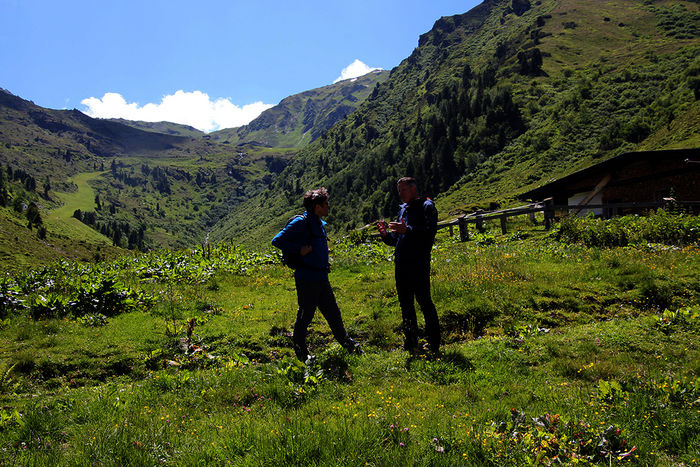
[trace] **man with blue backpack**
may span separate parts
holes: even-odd
[[[350,338],[343,324],[342,317],[329,281],[329,253],[323,218],[329,214],[328,193],[325,187],[305,192],[303,203],[306,210],[305,214],[292,217],[286,225],[272,240],[272,245],[282,250],[284,263],[294,269],[294,274],[299,307],[293,333],[293,339],[295,354],[299,360],[306,361],[310,358],[306,342],[307,331],[317,308],[319,309],[327,321],[336,340],[351,353],[362,353],[359,344]]]

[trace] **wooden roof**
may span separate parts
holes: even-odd
[[[578,182],[592,177],[601,176],[606,173],[616,172],[632,164],[643,162],[651,162],[656,163],[673,162],[677,163],[687,161],[689,170],[693,172],[700,171],[700,148],[692,148],[688,149],[682,149],[647,151],[627,152],[550,182],[518,195],[519,200],[540,200],[551,196],[555,193],[565,191],[567,187],[574,185]]]

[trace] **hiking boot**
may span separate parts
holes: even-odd
[[[360,355],[364,354],[364,352],[361,347],[360,344],[351,338],[349,338],[343,343],[343,347],[351,354],[356,354]]]
[[[303,347],[299,345],[295,344],[294,347],[295,354],[298,360],[302,361],[300,362],[305,362],[308,358],[309,357],[308,350],[305,346]]]

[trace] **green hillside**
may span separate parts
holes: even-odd
[[[108,238],[115,246],[136,248],[184,247],[207,241],[209,230],[241,202],[250,199],[267,187],[294,155],[296,149],[270,148],[257,143],[223,141],[221,134],[209,136],[185,126],[166,122],[156,123],[93,119],[77,111],[60,111],[41,108],[6,91],[0,91],[0,162],[7,175],[8,203],[21,198],[36,203],[42,212],[48,232],[74,236],[76,241],[89,241],[95,250]],[[369,94],[372,86],[386,78],[387,72],[377,72],[289,98],[268,116],[280,111],[286,116],[268,127],[259,122],[255,125],[255,139],[266,131],[277,132],[281,121],[285,125],[283,145],[293,146],[306,143],[353,109]],[[301,130],[308,136],[293,144],[287,142],[302,135]],[[82,221],[71,216],[79,209]]]
[[[36,267],[50,264],[63,260],[68,260],[92,262],[108,259],[113,259],[124,255],[127,251],[113,246],[110,240],[74,219],[70,218],[58,221],[50,217],[43,220],[47,230],[46,236],[41,238],[36,227],[28,230],[26,217],[9,208],[0,208],[0,273],[19,273]]]
[[[114,121],[93,119],[77,111],[61,111],[41,108],[6,91],[0,91],[0,183],[7,194],[5,204],[16,207],[21,218],[31,202],[37,205],[49,237],[57,235],[75,240],[66,243],[62,249],[66,257],[97,257],[105,242],[123,248],[181,247],[204,242],[209,228],[231,209],[237,201],[250,196],[270,182],[272,171],[280,171],[291,154],[284,151],[265,150],[254,154],[245,146],[233,147],[198,138],[183,137],[143,130]],[[45,263],[42,255],[34,255],[37,249],[30,248],[22,264]],[[15,262],[10,255],[0,264],[1,268],[14,268]],[[26,227],[11,238],[33,234]],[[72,216],[79,210],[82,222]],[[0,232],[4,244],[6,235],[9,231]],[[25,255],[25,249],[19,248],[19,254]],[[81,241],[88,246],[78,248]],[[93,252],[85,256],[83,249]]]
[[[300,148],[315,140],[335,124],[353,111],[370,95],[377,83],[383,83],[390,74],[386,71],[375,71],[361,77],[347,80],[287,97],[274,107],[267,110],[249,124],[239,128],[227,129],[210,133],[212,140],[233,144],[252,143],[268,147],[289,148]]]
[[[193,138],[198,138],[203,136],[205,133],[191,126],[164,121],[157,122],[134,121],[123,119],[109,119],[109,120],[146,131],[171,135],[188,137]]]
[[[508,205],[522,192],[543,182],[629,150],[698,146],[698,93],[700,78],[697,1],[636,1],[612,2],[560,0],[525,1],[488,0],[466,14],[438,19],[432,30],[420,37],[418,46],[349,118],[343,120],[296,156],[267,192],[235,209],[213,232],[213,238],[245,238],[260,243],[297,208],[303,190],[320,185],[328,186],[333,197],[330,224],[344,231],[393,213],[396,208],[395,179],[410,174],[421,180],[425,193],[437,198],[438,209],[444,214],[496,203]],[[256,226],[250,219],[263,217],[273,223]]]

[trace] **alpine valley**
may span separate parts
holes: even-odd
[[[411,174],[420,180],[424,192],[435,199],[442,218],[490,205],[507,206],[517,202],[517,195],[545,182],[631,150],[700,147],[700,5],[694,0],[487,0],[467,13],[438,19],[431,30],[421,36],[413,53],[390,71],[382,71],[288,97],[246,126],[206,134],[182,125],[93,119],[78,111],[44,109],[7,91],[0,91],[0,202],[0,263],[5,270],[43,264],[62,258],[91,260],[119,255],[126,249],[177,248],[207,242],[229,242],[263,246],[299,207],[304,190],[325,185],[333,196],[329,225],[339,235],[395,212],[398,201],[394,187],[397,178]]]
[[[462,242],[446,228],[438,231],[431,251],[430,292],[440,319],[440,351],[424,347],[424,313],[418,313],[419,351],[404,350],[404,320],[395,280],[395,248],[369,236],[371,222],[397,213],[396,179],[413,174],[445,220],[479,209],[520,206],[525,193],[578,171],[624,161],[609,159],[630,151],[678,148],[684,165],[663,170],[685,176],[700,147],[700,3],[696,0],[487,0],[465,14],[440,18],[397,67],[287,97],[246,126],[208,133],[174,123],[92,119],[78,110],[50,110],[0,89],[0,465],[63,466],[210,466],[447,466],[596,465],[691,466],[700,460],[700,217],[669,200],[671,209],[604,219],[588,216],[562,216],[552,226],[520,216],[505,228],[489,222]],[[269,240],[301,207],[304,190],[324,186],[330,191],[329,241],[330,283],[347,332],[363,349],[351,354],[338,343],[321,309],[308,329],[309,358],[300,362],[293,347],[299,304],[293,275]],[[658,172],[636,173],[636,184],[655,179]],[[696,178],[673,186],[692,192]],[[612,178],[610,171],[597,180],[600,188]],[[658,152],[644,152],[658,166]]]

